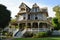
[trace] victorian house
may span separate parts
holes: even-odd
[[[25,3],[21,3],[21,6],[20,4],[19,9],[20,9],[16,16],[16,18],[18,25],[20,28],[21,29],[27,27],[29,29],[40,29],[45,28],[50,28],[50,24],[48,20],[47,21],[48,13],[47,7],[41,8],[35,3],[36,4],[33,4],[32,8],[28,7]],[[48,29],[46,29],[46,30],[47,30]]]

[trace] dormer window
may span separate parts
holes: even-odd
[[[30,11],[34,12],[38,12],[39,10],[39,8],[32,8],[32,10]]]
[[[34,12],[38,12],[38,8],[34,8]]]
[[[39,10],[39,6],[35,3],[32,8],[31,12],[38,12]]]

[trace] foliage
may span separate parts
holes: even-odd
[[[16,21],[16,19],[11,19],[11,23],[15,23]]]
[[[49,31],[45,32],[40,32],[36,34],[34,34],[32,38],[36,38],[47,37],[51,36],[52,32],[53,31]]]
[[[16,18],[15,19],[11,19],[10,24],[11,24],[10,28],[19,28],[17,23]]]
[[[57,27],[58,23],[58,19],[57,18],[53,18],[52,21],[53,26],[56,27]]]
[[[59,9],[60,11],[60,6],[58,5],[54,7],[53,6],[53,11],[58,12],[60,12]]]
[[[9,23],[10,21],[11,16],[10,18],[11,13],[10,15],[11,12],[8,10],[7,10],[6,6],[5,6],[1,4],[0,5],[0,28],[4,29]]]
[[[56,14],[55,13],[56,16],[57,17],[52,19],[52,23],[54,27],[54,29],[58,29],[56,30],[60,29],[60,6],[58,5],[54,7],[53,6],[53,10]]]
[[[60,22],[60,6],[58,5],[54,7],[53,10],[56,14],[55,14],[58,19],[59,24]]]
[[[12,32],[8,33],[7,37],[8,36],[11,36],[12,38],[13,33]]]
[[[48,31],[46,32],[47,36],[52,36],[52,32],[54,31]]]
[[[17,26],[15,26],[15,28],[20,28]]]
[[[3,35],[7,34],[8,32],[7,31],[3,31],[2,34]]]
[[[33,36],[33,38],[37,38],[46,37],[47,35],[47,33],[45,32],[41,32],[37,33],[37,34]]]
[[[34,34],[30,32],[26,32],[24,35],[24,37],[32,37],[33,35]]]

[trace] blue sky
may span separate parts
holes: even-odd
[[[9,9],[11,12],[12,14],[11,15],[14,19],[15,15],[19,12],[19,7],[22,2],[23,2],[31,8],[34,3],[37,3],[38,6],[42,8],[43,7],[47,7],[48,9],[49,18],[50,17],[54,17],[55,15],[55,14],[52,9],[54,6],[59,5],[60,5],[60,1],[58,0],[0,0],[0,4],[2,4],[8,7],[6,8]]]

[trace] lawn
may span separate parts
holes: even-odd
[[[60,40],[60,37],[47,37],[45,38],[15,38],[12,40]]]

